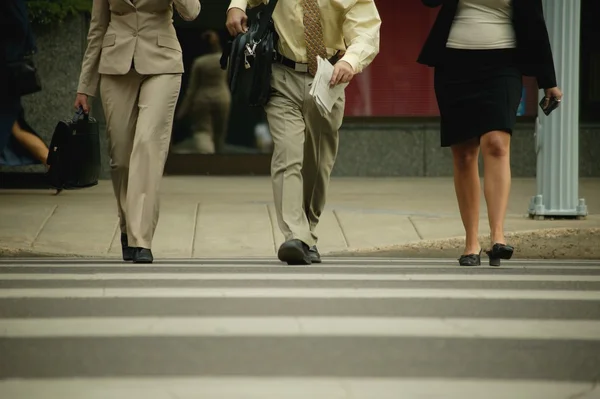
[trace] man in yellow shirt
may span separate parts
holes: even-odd
[[[274,145],[271,172],[278,223],[285,239],[278,252],[278,259],[292,265],[321,263],[320,255],[316,247],[317,237],[315,230],[326,201],[326,195],[331,173],[337,153],[339,137],[338,132],[343,120],[345,97],[338,99],[331,112],[323,117],[309,93],[317,65],[317,56],[328,59],[334,64],[334,72],[330,84],[335,85],[348,82],[370,64],[379,51],[379,35],[381,20],[373,0],[279,0],[273,14],[273,20],[279,37],[277,62],[273,65],[271,98],[265,108]],[[246,8],[261,5],[269,0],[231,0],[227,15],[227,29],[232,36],[245,32],[247,28]]]

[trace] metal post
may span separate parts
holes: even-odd
[[[530,200],[529,215],[539,220],[548,217],[587,217],[587,207],[584,199],[578,198],[579,169],[579,81],[581,14],[581,0],[544,0],[545,15],[554,57],[558,83],[564,94],[562,105],[549,116],[545,116],[539,108],[536,122],[537,186],[537,194]],[[540,91],[538,102],[544,97],[544,93]]]

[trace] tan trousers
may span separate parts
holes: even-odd
[[[125,75],[101,75],[100,91],[106,119],[110,151],[112,180],[118,207],[121,232],[127,233],[130,246],[150,249],[159,216],[159,186],[162,176],[170,142],[174,112],[180,89],[181,81],[181,74],[148,75],[144,77],[133,70]]]
[[[345,97],[339,99],[328,117],[322,117],[309,93],[313,77],[306,73],[300,73],[276,63],[273,67],[272,86],[272,96],[265,109],[274,143],[271,171],[275,206],[279,226],[286,240],[298,239],[310,246],[317,244],[318,237],[315,230],[325,205],[330,176],[337,154],[339,137],[338,132],[343,120]]]

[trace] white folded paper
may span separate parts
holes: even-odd
[[[339,84],[333,87],[330,87],[330,83],[334,70],[334,66],[328,61],[320,57],[317,57],[318,67],[312,85],[311,89],[309,94],[313,97],[322,116],[327,116],[332,110],[334,104],[342,95],[348,83]]]

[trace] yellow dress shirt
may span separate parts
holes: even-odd
[[[359,73],[372,62],[379,50],[381,20],[377,9],[374,0],[318,0],[321,11],[324,40],[329,56],[333,56],[338,51],[346,51],[341,60],[348,62],[353,68],[355,72]],[[307,54],[304,36],[303,9],[300,0],[279,0],[273,15],[276,30],[280,37],[278,49],[282,55],[299,63],[307,63]],[[229,8],[238,8],[245,11],[247,7],[255,7],[263,3],[267,4],[269,0],[231,0]]]

